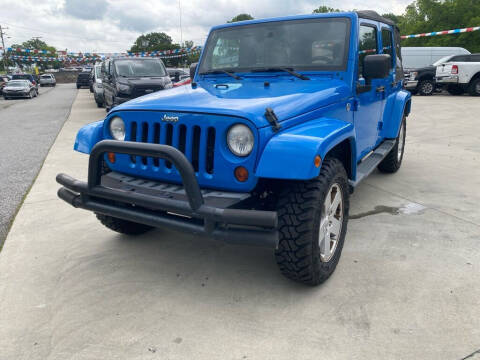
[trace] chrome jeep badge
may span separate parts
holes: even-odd
[[[179,117],[175,116],[169,116],[165,114],[162,119],[162,121],[169,122],[177,122],[179,119]]]

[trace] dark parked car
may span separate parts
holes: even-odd
[[[174,68],[167,68],[168,75],[169,75],[172,82],[174,83],[178,82],[187,78],[189,78],[190,75],[189,74],[186,70],[182,69]]]
[[[103,77],[104,101],[107,112],[112,108],[122,103],[132,99],[164,89],[172,88],[172,82],[161,59],[155,58],[117,58],[105,61],[102,69]]]
[[[8,82],[10,80],[5,76],[0,76],[0,95],[2,94],[3,90],[3,89]]]
[[[78,74],[76,82],[77,89],[79,89],[83,86],[84,87],[90,87],[90,72],[83,72]]]
[[[30,81],[26,80],[10,80],[7,84],[3,89],[3,95],[6,100],[11,98],[15,98],[22,97],[32,98],[37,96],[37,92],[35,87]]]
[[[38,95],[39,81],[38,77],[34,75],[30,74],[15,74],[12,76],[12,80],[29,80],[34,86],[36,91],[36,95]]]

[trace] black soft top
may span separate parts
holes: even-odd
[[[359,18],[362,18],[381,22],[392,26],[396,26],[396,24],[390,19],[380,16],[377,12],[370,10],[361,10],[356,12]]]

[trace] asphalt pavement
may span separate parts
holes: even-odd
[[[40,87],[39,96],[33,99],[17,99],[5,100],[0,95],[0,249],[3,243],[12,219],[25,194],[31,185],[59,131],[67,118],[77,91],[75,84],[60,84],[55,87]]]
[[[160,230],[137,237],[119,235],[103,227],[91,213],[72,207],[56,198],[55,174],[63,172],[82,179],[86,179],[88,156],[71,151],[75,135],[82,125],[102,118],[105,112],[97,108],[90,93],[81,89],[69,117],[51,149],[40,173],[15,219],[0,256],[0,359],[31,360],[155,359],[258,360],[327,359],[403,359],[444,360],[477,359],[480,355],[480,184],[479,98],[445,96],[415,97],[407,126],[407,139],[404,163],[398,173],[389,175],[376,172],[357,189],[351,199],[351,216],[343,253],[336,271],[326,283],[312,289],[285,279],[277,269],[271,249],[223,244],[201,237]]]

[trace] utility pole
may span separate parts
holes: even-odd
[[[4,39],[4,35],[6,35],[6,32],[5,34],[4,29],[9,29],[7,28],[2,28],[1,24],[0,26],[0,35],[2,43],[3,51],[3,59],[4,69],[6,73],[7,71],[7,62],[5,44]]]

